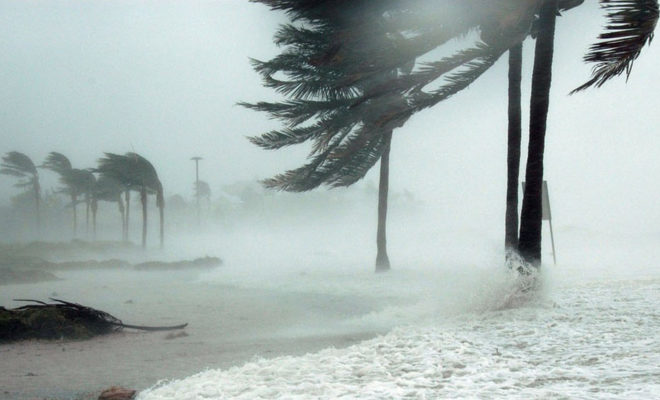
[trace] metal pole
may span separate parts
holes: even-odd
[[[554,265],[558,264],[557,263],[556,260],[556,256],[554,239],[553,232],[552,223],[551,219],[548,220],[549,224],[551,237],[552,250]]]

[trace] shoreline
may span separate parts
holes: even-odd
[[[129,329],[80,341],[63,340],[59,341],[28,340],[0,345],[0,359],[11,361],[0,363],[0,399],[22,399],[77,400],[96,399],[101,391],[115,385],[140,391],[155,385],[159,381],[181,379],[208,369],[224,369],[239,366],[256,358],[273,358],[286,355],[297,356],[331,347],[344,348],[386,332],[384,327],[343,323],[379,310],[383,305],[383,299],[348,294],[337,295],[309,292],[294,292],[269,288],[248,288],[199,281],[198,274],[186,272],[169,273],[88,270],[64,272],[62,280],[28,284],[5,285],[0,293],[0,306],[11,307],[13,298],[45,299],[55,293],[60,298],[106,311],[128,324],[161,325],[188,323],[183,335],[174,335],[170,332],[142,332]]]

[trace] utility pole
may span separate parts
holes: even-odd
[[[195,183],[196,209],[197,207],[197,223],[199,227],[201,225],[200,208],[200,204],[199,181],[199,161],[203,159],[202,157],[196,156],[191,158],[191,160],[195,161],[196,178]]]

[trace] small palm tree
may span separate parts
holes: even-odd
[[[128,162],[125,156],[112,153],[105,153],[105,157],[99,159],[96,171],[100,174],[100,179],[104,179],[111,180],[118,183],[124,193],[125,211],[122,224],[123,228],[123,232],[122,237],[125,242],[129,242],[130,210],[130,191],[134,189],[132,175],[129,170]]]
[[[124,237],[126,219],[125,221],[125,209],[121,194],[125,191],[123,187],[119,181],[111,177],[102,174],[96,181],[94,192],[93,221],[94,219],[94,230],[96,230],[96,215],[97,203],[98,201],[117,202],[119,212],[121,216],[122,226],[122,240]]]
[[[162,185],[152,164],[143,157],[136,153],[128,153],[121,155],[110,153],[106,153],[104,158],[99,159],[99,166],[97,170],[101,175],[114,179],[120,183],[125,190],[127,206],[126,209],[126,227],[128,226],[129,194],[130,190],[135,190],[139,192],[142,206],[143,225],[142,234],[142,246],[146,248],[147,230],[147,195],[150,193],[155,193],[160,217],[160,243],[162,248],[164,240],[164,198]]]
[[[86,171],[72,168],[72,165],[68,158],[62,154],[57,152],[50,152],[40,167],[51,170],[59,175],[60,182],[63,186],[59,191],[70,196],[71,201],[70,205],[73,212],[73,233],[74,239],[77,235],[77,205],[79,202],[79,196],[85,193],[85,189],[89,186],[89,178]]]
[[[164,241],[164,197],[162,185],[155,169],[151,163],[145,158],[138,154],[130,151],[126,156],[133,181],[134,186],[139,187],[140,195],[142,206],[143,223],[142,244],[143,248],[146,247],[147,227],[147,195],[150,193],[156,193],[156,204],[159,210],[160,230],[160,246],[163,247]]]
[[[12,151],[3,156],[0,166],[0,174],[10,175],[19,178],[19,182],[15,184],[16,187],[28,189],[29,187],[33,191],[35,204],[35,212],[36,225],[38,232],[40,229],[40,187],[38,171],[35,165],[28,156],[20,152]]]
[[[80,190],[84,197],[84,201],[86,208],[86,234],[89,235],[90,213],[92,218],[93,232],[94,241],[96,236],[96,219],[97,201],[95,197],[95,192],[96,178],[90,170],[87,169],[83,170],[77,170],[76,174],[79,174],[80,186]]]

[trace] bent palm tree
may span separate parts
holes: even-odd
[[[269,179],[265,184],[285,190],[301,191],[324,183],[333,186],[347,186],[362,178],[386,150],[388,132],[406,123],[413,114],[433,106],[466,88],[494,64],[502,54],[526,38],[534,26],[539,26],[534,92],[532,97],[530,129],[535,131],[528,158],[526,176],[532,183],[525,192],[521,219],[520,250],[533,265],[540,261],[540,235],[535,234],[540,223],[540,186],[536,182],[542,182],[544,141],[550,80],[548,64],[552,58],[554,20],[556,13],[582,4],[584,0],[439,0],[435,2],[421,2],[356,0],[341,2],[306,0],[256,0],[288,13],[292,21],[276,34],[276,43],[286,47],[284,52],[269,62],[255,62],[267,85],[294,99],[280,103],[261,102],[252,106],[286,122],[287,129],[270,132],[255,139],[255,143],[273,149],[310,140],[314,144],[309,164]],[[599,0],[607,10],[610,23],[601,37],[603,42],[593,48],[587,60],[597,63],[592,80],[578,89],[603,83],[608,79],[630,70],[630,66],[653,34],[658,17],[658,0]],[[421,58],[453,39],[476,29],[480,29],[480,40],[473,46],[436,61],[417,64],[412,73],[383,79],[389,72]],[[365,114],[376,123],[364,124]],[[389,33],[383,41],[382,30]],[[397,32],[407,32],[397,38]]]
[[[35,165],[28,156],[20,152],[12,151],[3,156],[0,166],[0,174],[3,174],[19,178],[19,182],[13,186],[26,189],[30,187],[33,192],[35,205],[35,220],[38,233],[41,227],[40,214],[40,187],[38,171]]]
[[[121,214],[123,215],[122,224],[122,240],[128,243],[129,239],[130,213],[130,191],[134,189],[134,184],[127,160],[126,156],[110,153],[105,153],[105,157],[98,159],[98,166],[95,171],[100,174],[100,179],[116,182],[120,186],[121,190],[124,194],[125,212]]]
[[[127,201],[126,214],[127,226],[128,224],[128,209],[129,191],[134,190],[139,191],[142,208],[143,223],[142,232],[142,247],[146,248],[147,232],[147,195],[150,193],[155,193],[157,206],[159,208],[160,224],[160,245],[163,246],[164,240],[164,201],[163,188],[153,165],[143,157],[136,153],[128,153],[121,155],[110,153],[105,153],[105,157],[99,160],[99,166],[97,170],[101,175],[114,179],[124,187]]]
[[[77,170],[77,174],[79,175],[80,183],[80,193],[84,195],[84,201],[86,208],[86,234],[89,235],[89,227],[90,213],[92,218],[93,234],[94,241],[96,237],[96,222],[97,200],[95,197],[95,192],[96,178],[90,170]]]
[[[88,175],[82,170],[72,168],[72,165],[68,158],[62,154],[57,152],[51,152],[40,167],[51,170],[59,175],[60,182],[64,187],[58,191],[64,193],[70,196],[73,215],[73,237],[77,237],[77,205],[79,201],[78,196],[84,193],[85,189],[88,185]]]
[[[124,190],[120,182],[115,179],[105,175],[100,175],[96,182],[94,198],[98,201],[115,202],[117,203],[119,212],[121,217],[122,227],[122,239],[124,238],[125,226],[125,209],[122,198],[122,194]]]

